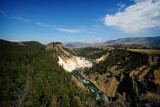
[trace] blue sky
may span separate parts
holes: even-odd
[[[160,0],[0,0],[0,38],[3,39],[15,41],[22,41],[35,40],[45,44],[51,42],[55,41],[66,42],[90,42],[88,43],[103,42],[109,40],[120,38],[131,37],[135,37],[160,36]]]

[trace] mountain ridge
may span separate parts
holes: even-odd
[[[128,38],[130,37],[126,38],[119,38],[114,40],[110,40],[100,43],[93,43],[77,42],[72,42],[64,43],[62,44],[66,47],[72,47],[70,48],[77,47],[91,47],[100,46],[115,45],[140,45],[141,47],[152,48],[160,48],[160,36],[157,36],[153,37],[134,37]]]
[[[160,36],[156,36],[158,37],[140,37],[126,38],[122,38],[114,40],[110,40],[105,42],[103,42],[103,44],[108,45],[116,45],[120,44],[127,45],[131,45],[136,44],[137,45],[141,45],[148,48],[160,48]]]

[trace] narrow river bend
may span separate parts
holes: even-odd
[[[107,100],[108,103],[108,97],[101,91],[91,82],[85,79],[85,78],[81,76],[79,70],[74,70],[74,72],[73,70],[71,74],[77,79],[82,82],[85,86],[86,87],[92,92],[95,97],[96,100],[101,101]]]

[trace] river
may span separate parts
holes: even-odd
[[[103,100],[108,101],[108,97],[101,91],[91,82],[87,80],[82,76],[80,74],[79,70],[74,70],[74,72],[73,70],[71,74],[85,85],[85,87],[86,87],[91,91],[94,96],[96,100],[101,101],[105,101]]]

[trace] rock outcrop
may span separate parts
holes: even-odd
[[[76,69],[87,67],[92,67],[92,63],[86,59],[85,58],[76,56],[72,54],[70,50],[64,47],[63,47],[62,43],[58,42],[54,42],[56,43],[51,43],[48,45],[47,45],[46,49],[47,51],[51,51],[55,54],[57,55],[59,62],[58,60],[59,65],[63,67],[66,71],[71,72]]]

